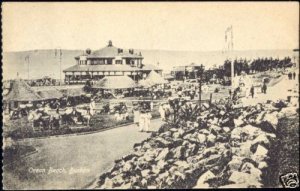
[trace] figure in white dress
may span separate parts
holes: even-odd
[[[95,114],[95,103],[94,99],[92,99],[90,105],[89,103],[90,113],[92,116]]]
[[[142,132],[144,128],[145,124],[145,114],[142,110],[139,116],[139,131],[141,131]]]
[[[139,112],[138,108],[134,108],[133,112],[134,116],[134,123],[138,126],[139,125],[140,111]]]
[[[162,120],[164,121],[165,119],[165,111],[162,103],[161,105],[160,103],[159,108],[159,112]]]
[[[148,132],[150,127],[150,124],[152,116],[150,111],[148,111],[145,113],[144,122],[145,131]]]

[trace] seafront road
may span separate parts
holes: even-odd
[[[248,97],[246,97],[242,98],[243,106],[254,105],[258,104],[259,103],[263,103],[267,101],[268,100],[276,101],[277,100],[282,99],[286,100],[288,96],[293,95],[289,90],[295,90],[297,91],[296,95],[300,94],[299,93],[299,82],[296,80],[289,80],[287,76],[284,76],[278,83],[273,86],[269,87],[268,86],[267,92],[266,94],[258,93],[256,91],[254,98]]]
[[[29,139],[21,142],[22,144],[34,146],[39,151],[31,155],[15,162],[11,165],[7,165],[4,169],[3,184],[7,186],[5,189],[79,189],[84,188],[96,179],[96,177],[110,169],[113,165],[115,160],[120,158],[124,155],[129,154],[133,149],[133,145],[149,137],[152,133],[139,132],[137,126],[133,124],[101,132],[90,134],[55,137],[51,137],[43,139]],[[161,119],[155,119],[151,121],[151,131],[155,131],[160,127],[162,123]]]

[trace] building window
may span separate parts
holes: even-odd
[[[131,66],[135,66],[135,60],[131,59],[133,60],[130,60],[130,64]]]
[[[116,64],[122,64],[122,60],[116,60]]]
[[[79,60],[79,65],[87,65],[87,64],[86,60]]]
[[[112,63],[112,59],[107,59],[107,64],[111,65]]]

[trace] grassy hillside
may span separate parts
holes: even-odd
[[[156,65],[159,61],[159,67],[165,70],[169,70],[174,66],[190,64],[191,63],[202,63],[208,68],[214,65],[221,65],[226,57],[239,58],[246,58],[269,57],[271,56],[276,57],[293,56],[292,50],[277,50],[239,51],[234,52],[231,56],[226,55],[219,51],[200,52],[198,51],[178,51],[156,50],[134,50],[140,52],[141,51],[144,57],[144,63]],[[3,52],[3,79],[12,79],[16,77],[18,72],[21,78],[27,78],[28,72],[28,65],[25,58],[28,54],[30,58],[29,73],[30,78],[38,78],[47,75],[56,78],[60,78],[59,56],[59,52],[54,49],[49,50],[36,50],[16,52]],[[83,50],[62,50],[62,70],[75,64],[75,60],[74,57],[77,56],[83,52]]]

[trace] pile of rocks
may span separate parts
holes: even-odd
[[[115,161],[113,168],[106,173],[102,174],[99,179],[98,187],[103,189],[110,188],[130,188],[134,189],[141,188],[233,188],[263,187],[262,178],[265,171],[268,167],[268,151],[276,137],[276,131],[278,119],[287,113],[283,110],[288,107],[288,103],[282,101],[280,104],[272,102],[249,107],[229,108],[225,105],[218,105],[209,108],[200,115],[201,122],[187,121],[185,126],[175,128],[169,124],[165,124],[160,128],[158,132],[152,133],[151,137],[139,144],[135,144],[133,152]]]

